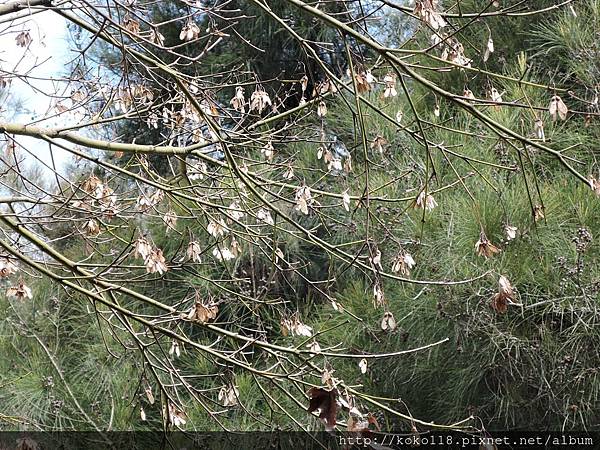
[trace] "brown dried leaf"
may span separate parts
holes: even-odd
[[[30,35],[28,31],[24,31],[20,33],[15,37],[15,40],[18,46],[23,47],[27,47],[31,44],[33,40]]]
[[[201,323],[205,323],[212,319],[216,318],[218,311],[218,306],[209,301],[208,304],[204,304],[201,300],[197,300],[194,306],[190,311],[187,316],[189,320],[197,321]]]
[[[492,297],[491,302],[491,307],[497,312],[501,314],[503,314],[507,312],[507,308],[508,304],[507,297],[501,294],[501,293],[497,293]]]
[[[483,231],[481,231],[479,240],[476,242],[475,247],[476,251],[479,256],[483,256],[488,258],[502,251],[497,247],[491,243]]]
[[[314,387],[309,390],[309,403],[308,412],[310,413],[319,410],[319,416],[328,431],[333,430],[336,424],[337,406],[337,389],[332,389],[331,391],[321,388]]]

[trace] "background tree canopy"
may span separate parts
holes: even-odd
[[[69,430],[301,430],[336,429],[354,433],[419,432],[450,429],[481,433],[493,429],[597,430],[600,382],[599,250],[600,174],[596,158],[599,138],[598,118],[600,1],[387,1],[124,1],[16,0],[0,6],[1,33],[24,55],[16,67],[0,63],[2,166],[0,233],[0,280],[6,293],[0,300],[0,430]],[[77,56],[62,74],[31,75],[38,65],[29,48],[37,37],[31,23],[38,13],[65,17]],[[43,115],[19,121],[12,85],[19,82],[35,87],[39,79],[53,79],[52,88],[38,89],[52,107]],[[41,146],[53,155],[72,155],[64,168],[39,160]]]

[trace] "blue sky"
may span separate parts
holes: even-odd
[[[18,21],[10,31],[0,36],[0,68],[7,72],[28,73],[30,77],[45,78],[49,80],[30,80],[32,85],[50,95],[64,90],[65,85],[57,81],[51,81],[52,78],[58,79],[65,74],[65,66],[74,54],[70,53],[67,38],[67,28],[65,20],[57,14],[45,11]],[[10,101],[1,106],[0,121],[15,121],[21,123],[30,123],[44,118],[48,112],[52,115],[54,104],[51,98],[36,91],[21,80],[13,79],[9,92]],[[18,142],[34,151],[45,161],[49,161],[48,144],[26,137],[19,137]],[[15,38],[18,33],[28,29],[33,41],[27,50],[16,45]],[[54,157],[62,167],[69,156],[63,151],[57,150]],[[65,119],[55,118],[41,123],[47,126],[65,125]],[[13,111],[12,104],[17,99],[23,106],[22,111]]]

